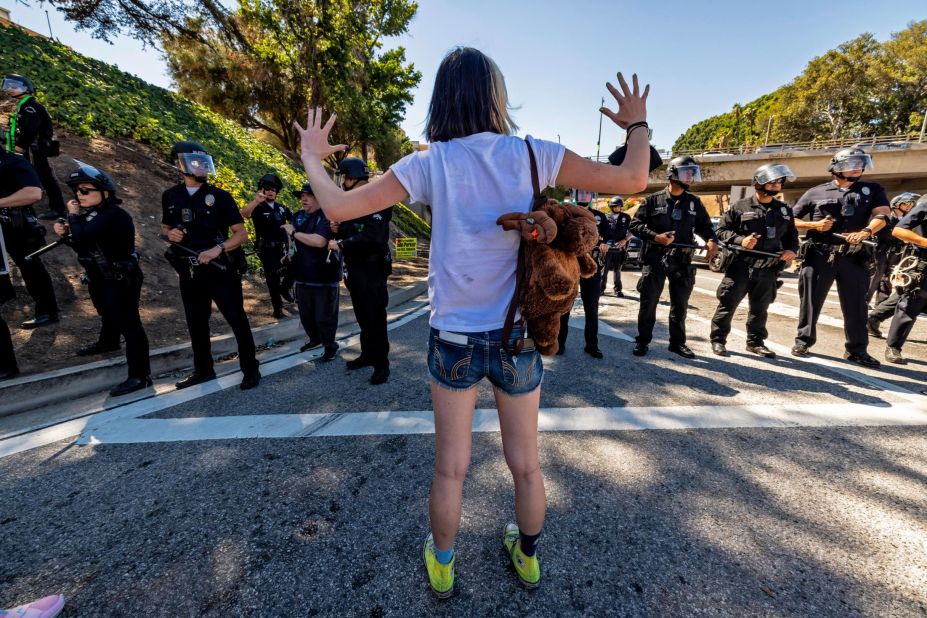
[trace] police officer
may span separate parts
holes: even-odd
[[[54,229],[77,253],[79,263],[85,268],[89,291],[93,304],[101,318],[101,328],[97,342],[81,349],[78,354],[85,355],[120,349],[120,335],[126,340],[127,379],[109,392],[113,396],[120,396],[151,386],[149,355],[149,344],[139,316],[139,302],[143,278],[135,248],[135,229],[131,216],[119,206],[116,185],[106,173],[75,159],[76,168],[69,174],[67,184],[74,192],[76,198],[67,203],[69,215],[66,223],[56,222]]]
[[[40,199],[42,194],[41,183],[33,167],[25,158],[8,152],[0,144],[0,223],[6,242],[7,254],[19,268],[28,292],[35,302],[34,317],[22,323],[22,328],[30,329],[58,322],[58,307],[50,276],[39,258],[25,260],[26,256],[44,245],[45,228],[38,222],[31,205]]]
[[[275,174],[270,173],[263,176],[258,183],[258,190],[253,200],[240,211],[244,218],[252,218],[256,236],[254,245],[262,264],[269,291],[274,317],[279,319],[285,317],[282,310],[283,300],[294,301],[284,284],[285,266],[282,262],[287,250],[287,236],[282,226],[293,221],[293,213],[284,205],[275,200],[283,186],[281,179]]]
[[[916,277],[915,284],[902,292],[889,329],[885,357],[891,363],[902,364],[906,362],[902,354],[902,349],[919,314],[927,308],[927,195],[920,197],[913,208],[897,223],[893,231],[894,236],[911,247],[912,253],[904,258],[912,263],[912,267],[908,272],[909,276]]]
[[[0,380],[11,379],[18,375],[19,371],[16,359],[11,336],[8,326],[0,313]],[[4,249],[5,245],[2,235],[2,230],[0,230],[0,306],[15,298],[15,293],[9,272],[9,261]]]
[[[330,224],[313,193],[311,185],[307,182],[295,194],[301,201],[303,209],[295,214],[293,223],[284,226],[295,249],[291,264],[299,309],[300,319],[309,341],[300,348],[300,353],[324,345],[323,362],[335,359],[338,348],[335,338],[338,324],[340,282],[343,277],[342,258],[340,252],[329,249],[333,235]]]
[[[52,212],[42,216],[43,219],[53,219],[66,216],[65,204],[56,178],[48,162],[48,156],[57,156],[57,143],[53,138],[53,126],[46,108],[36,99],[34,85],[28,78],[18,75],[12,74],[4,77],[0,89],[16,101],[16,109],[11,117],[5,141],[7,150],[21,154],[33,164],[48,197],[49,205]]]
[[[766,327],[768,306],[775,300],[778,274],[783,266],[795,258],[798,250],[798,236],[794,225],[792,211],[785,203],[775,198],[781,191],[785,182],[794,180],[795,176],[787,166],[782,164],[766,164],[756,170],[753,177],[754,196],[736,202],[726,211],[719,224],[717,235],[725,246],[724,277],[717,291],[719,305],[713,317],[710,338],[713,353],[720,356],[728,356],[726,344],[734,314],[744,296],[748,296],[749,310],[746,322],[748,351],[770,359],[776,355],[764,343],[768,335]]]
[[[696,356],[686,345],[685,324],[688,300],[694,285],[695,269],[691,264],[696,245],[694,233],[706,241],[709,261],[717,251],[717,239],[708,214],[700,199],[688,191],[692,183],[701,181],[700,168],[693,157],[681,156],[671,160],[667,166],[668,187],[662,191],[649,195],[638,209],[630,225],[632,234],[644,241],[641,276],[637,288],[640,295],[640,305],[638,319],[638,334],[633,352],[637,356],[644,356],[648,351],[656,318],[656,310],[666,280],[669,280],[670,305],[669,328],[670,335],[669,350],[688,360]]]
[[[225,191],[208,183],[208,176],[215,174],[213,160],[201,144],[182,140],[172,147],[171,158],[183,175],[183,182],[168,189],[162,195],[162,230],[172,244],[165,256],[179,274],[180,291],[194,355],[194,373],[175,384],[179,390],[216,378],[210,343],[209,319],[214,302],[232,329],[238,345],[239,362],[243,377],[240,387],[243,391],[258,386],[261,377],[249,322],[244,310],[241,279],[237,261],[228,256],[248,239],[241,215],[232,197]]]
[[[890,206],[891,214],[886,225],[876,236],[878,244],[870,266],[870,282],[867,297],[867,302],[872,301],[877,305],[887,299],[892,293],[891,285],[888,280],[891,270],[900,259],[905,244],[893,236],[892,231],[900,219],[912,209],[920,195],[909,192],[905,192],[891,199]]]
[[[599,267],[595,274],[588,278],[580,278],[579,284],[584,313],[584,330],[585,344],[584,351],[595,359],[602,359],[604,355],[598,347],[598,309],[602,288],[601,282],[606,253],[608,249],[605,238],[609,230],[609,224],[605,214],[591,207],[589,202],[576,202],[580,205],[587,207],[595,220],[599,236],[597,245],[589,255],[596,261]],[[558,355],[564,354],[566,341],[568,335],[570,311],[561,316],[558,338]]]
[[[604,264],[601,275],[601,294],[605,295],[609,271],[613,273],[613,289],[616,297],[623,298],[621,271],[627,257],[627,245],[631,238],[630,226],[631,216],[622,211],[625,201],[619,196],[613,196],[608,203],[611,211],[607,218],[607,233],[603,236],[608,249],[605,255]]]
[[[869,264],[872,249],[862,243],[869,240],[886,225],[890,214],[889,201],[881,185],[860,180],[863,173],[872,167],[871,157],[859,148],[847,148],[836,153],[827,167],[834,179],[810,189],[799,199],[793,209],[796,228],[807,232],[799,275],[799,292],[800,302],[798,332],[791,354],[803,358],[816,341],[816,324],[830,288],[836,279],[846,338],[844,358],[865,367],[878,367],[880,362],[868,354],[867,311],[866,294],[869,284]]]
[[[388,300],[387,279],[392,270],[389,246],[389,225],[392,215],[392,206],[376,213],[338,224],[333,222],[336,238],[330,241],[329,249],[342,252],[346,271],[346,283],[360,330],[361,353],[359,357],[346,363],[347,368],[352,370],[368,366],[375,368],[369,382],[376,385],[386,382],[390,375],[388,355],[389,345],[386,320]],[[368,183],[369,173],[367,165],[360,158],[348,157],[339,162],[338,171],[345,192],[356,189]]]

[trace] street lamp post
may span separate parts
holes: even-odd
[[[597,143],[596,162],[600,161],[600,149],[602,126],[602,117],[603,115],[600,111],[599,118],[600,122],[599,123],[599,127]],[[602,97],[600,108],[604,107],[604,97]]]

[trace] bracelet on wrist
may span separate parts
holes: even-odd
[[[634,123],[627,125],[629,126],[625,129],[629,132],[633,129],[639,127],[645,127],[649,128],[649,124],[645,121],[639,121]]]
[[[646,123],[638,123],[635,125],[633,125],[628,128],[625,139],[626,144],[634,131],[642,128],[647,129],[648,141],[649,141],[651,135],[651,131]]]

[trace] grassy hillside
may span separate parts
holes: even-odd
[[[767,125],[770,115],[775,113],[781,94],[780,89],[741,106],[736,104],[731,112],[711,117],[695,124],[676,140],[673,146],[673,151],[688,150],[704,150],[753,144],[762,144],[766,134]]]
[[[65,46],[43,38],[33,37],[14,27],[0,27],[0,72],[26,74],[36,85],[39,99],[45,104],[56,124],[84,137],[127,138],[150,145],[167,160],[172,146],[177,140],[191,140],[201,142],[214,157],[217,169],[216,185],[230,192],[242,205],[251,199],[256,188],[256,180],[269,171],[277,173],[291,189],[302,185],[304,172],[270,145],[260,141],[236,124],[199,105],[165,89],[152,85],[113,66],[84,56]],[[401,205],[396,211],[394,220],[399,228],[420,237],[430,235],[428,224]],[[299,202],[285,191],[280,200],[295,209]]]

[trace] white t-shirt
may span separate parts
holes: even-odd
[[[495,222],[500,215],[510,212],[527,212],[532,205],[533,193],[529,156],[523,138],[484,132],[461,138],[431,144],[428,150],[415,152],[394,164],[392,170],[413,201],[431,205],[433,217],[428,281],[431,310],[430,325],[435,328],[460,332],[478,332],[502,328],[514,290],[516,261],[520,237],[518,231],[504,231]],[[554,185],[565,151],[561,145],[529,137],[536,157],[541,189]]]

